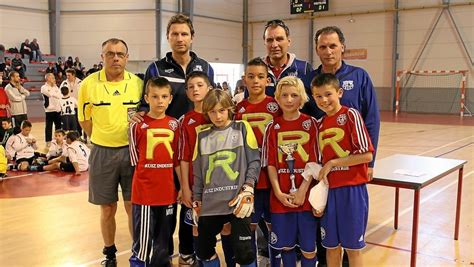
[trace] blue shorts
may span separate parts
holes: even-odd
[[[327,248],[335,248],[340,245],[342,248],[355,250],[365,248],[365,235],[368,219],[368,210],[369,202],[366,184],[361,185],[340,187],[339,188],[329,189],[326,209],[321,220],[321,233],[322,245]]]
[[[252,215],[251,222],[253,224],[257,224],[260,220],[262,217],[267,223],[271,223],[270,202],[270,189],[257,189],[255,190],[254,207],[255,211]]]
[[[317,229],[316,224],[316,220],[311,211],[299,211],[301,212],[278,213],[271,213],[272,221],[272,231],[270,237],[270,246],[278,250],[287,249],[292,249],[298,244],[302,252],[311,253],[316,252],[316,233]]]

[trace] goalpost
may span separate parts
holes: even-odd
[[[416,71],[404,70],[397,71],[395,109],[396,116],[400,112],[436,113],[441,114],[451,114],[459,112],[460,116],[464,116],[466,112],[472,115],[465,105],[466,97],[466,82],[467,70],[420,70]]]

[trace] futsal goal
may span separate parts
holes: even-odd
[[[403,112],[426,113],[451,114],[459,113],[461,116],[468,115],[472,115],[466,105],[466,78],[468,71],[464,70],[441,70],[437,71],[431,70],[419,70],[415,71],[405,70],[397,71],[396,89],[395,113]]]

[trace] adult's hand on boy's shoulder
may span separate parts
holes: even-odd
[[[131,116],[129,120],[130,124],[132,122],[139,123],[143,121],[144,120],[143,118],[145,114],[145,112],[143,111],[139,111],[141,112],[137,112],[132,116]]]

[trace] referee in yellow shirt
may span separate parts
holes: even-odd
[[[115,217],[118,199],[118,183],[121,186],[125,209],[129,217],[129,227],[132,234],[131,218],[132,214],[131,203],[131,190],[133,171],[130,161],[128,134],[128,118],[134,114],[142,96],[143,81],[135,75],[126,71],[125,67],[128,60],[128,47],[124,40],[113,38],[103,42],[101,56],[104,63],[103,69],[90,75],[82,81],[78,99],[78,117],[80,125],[91,139],[93,146],[91,150],[89,174],[89,202],[96,205],[100,205],[101,213],[101,230],[104,243],[103,253],[107,258],[101,263],[105,266],[117,266],[116,260],[115,233],[116,226]]]

